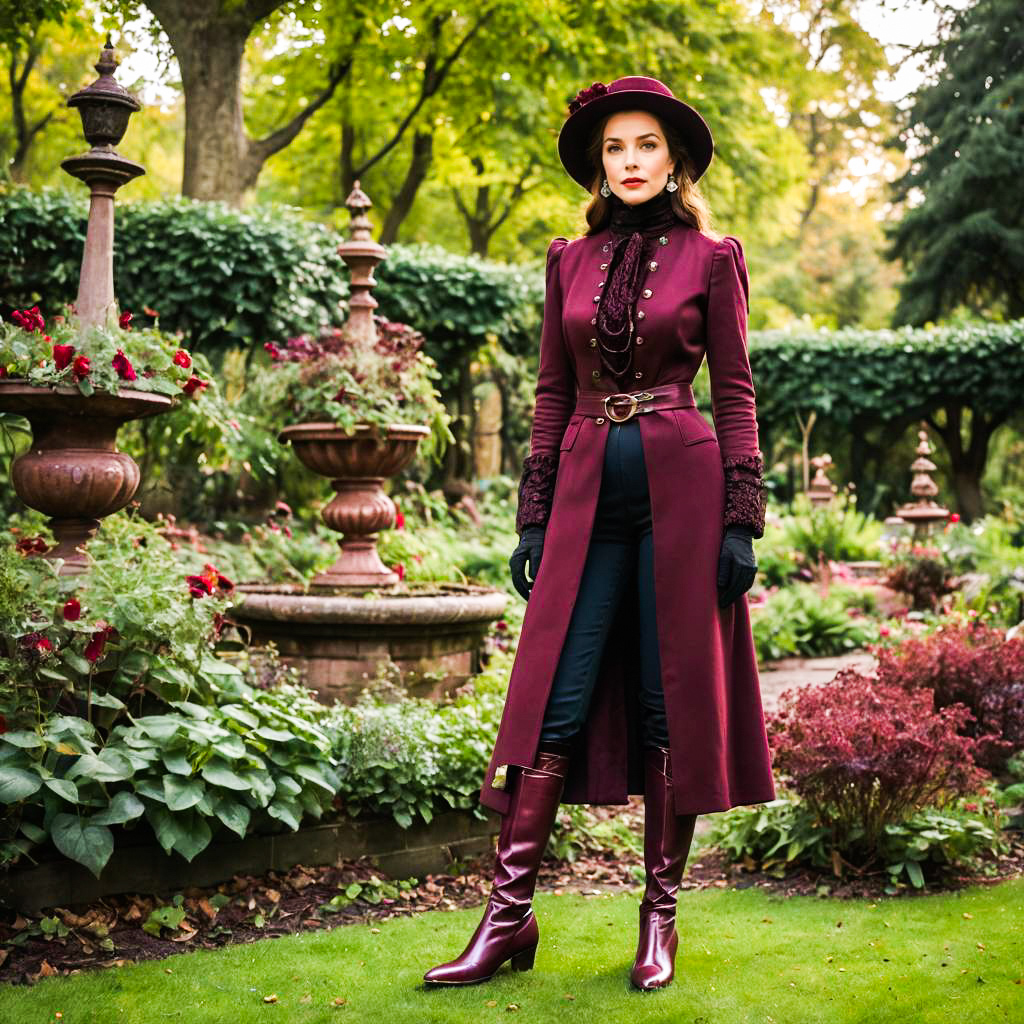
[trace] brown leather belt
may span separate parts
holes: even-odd
[[[611,422],[625,422],[637,415],[663,409],[694,407],[695,403],[691,385],[684,382],[677,382],[634,391],[613,393],[590,391],[579,391],[573,414],[597,418],[599,422],[606,418]]]

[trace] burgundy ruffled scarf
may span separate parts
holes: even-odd
[[[672,209],[670,194],[663,191],[642,203],[631,206],[612,194],[610,201],[612,213],[609,227],[615,238],[609,263],[608,273],[596,314],[596,331],[602,363],[615,378],[623,377],[632,365],[637,303],[648,269],[647,264],[657,238],[680,222]]]

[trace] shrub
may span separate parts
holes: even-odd
[[[908,882],[915,888],[924,888],[930,878],[939,881],[952,870],[977,870],[1009,849],[1000,832],[1001,817],[998,811],[986,815],[975,802],[963,801],[947,810],[922,809],[903,822],[887,824],[877,846],[877,867],[887,875],[887,892],[893,893]],[[761,870],[780,879],[793,867],[807,866],[843,877],[850,867],[846,852],[834,844],[833,829],[821,822],[812,809],[792,794],[783,793],[779,798],[763,805],[734,808],[716,819],[708,839],[732,860],[743,863],[748,870]]]
[[[972,625],[947,624],[925,637],[907,639],[898,647],[877,650],[879,682],[913,693],[930,690],[936,710],[959,704],[970,708],[971,718],[964,721],[960,732],[976,741],[972,749],[978,763],[991,770],[999,770],[1014,751],[1024,749],[1024,636],[1005,641],[1002,631],[975,621]]]
[[[975,791],[985,776],[972,762],[973,740],[960,734],[971,713],[960,704],[934,711],[930,695],[875,681],[847,668],[826,685],[787,690],[780,697],[779,711],[769,717],[768,730],[776,767],[813,812],[831,830],[833,845],[847,856],[867,862],[876,857],[887,826],[901,824],[922,808],[947,806],[956,796]]]
[[[818,563],[819,554],[832,561],[858,561],[877,557],[883,530],[882,525],[856,508],[856,495],[844,493],[837,494],[834,501],[824,506],[813,505],[805,493],[797,495],[792,504],[792,515],[784,517],[780,526],[785,545],[791,550],[799,553],[812,566]]]
[[[796,655],[807,657],[824,656],[845,653],[863,647],[877,638],[877,627],[872,620],[857,614],[859,609],[852,605],[846,591],[840,593],[838,588],[823,600],[819,587],[809,584],[795,584],[783,588],[771,595],[765,603],[752,609],[752,627],[758,658],[763,662]]]
[[[886,572],[884,582],[890,589],[907,595],[911,600],[913,609],[923,611],[934,611],[943,597],[957,589],[956,577],[952,569],[942,558],[939,549],[914,544],[908,551],[896,554]]]

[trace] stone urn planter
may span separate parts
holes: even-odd
[[[132,458],[116,448],[117,431],[123,423],[164,412],[173,404],[168,396],[125,389],[116,394],[98,392],[86,397],[73,387],[40,388],[19,380],[0,380],[0,411],[17,414],[28,419],[32,432],[31,448],[12,462],[11,477],[15,492],[26,505],[51,517],[49,525],[59,543],[46,554],[51,559],[64,559],[61,574],[75,574],[86,570],[86,558],[79,548],[94,536],[103,518],[125,507],[133,498],[140,480],[140,470]]]
[[[418,442],[429,434],[429,427],[417,425],[391,424],[383,438],[369,425],[359,424],[351,437],[333,423],[310,422],[288,426],[279,433],[279,440],[292,445],[298,458],[311,471],[331,479],[336,495],[323,510],[322,517],[328,527],[342,534],[340,557],[330,568],[314,577],[310,585],[317,588],[389,586],[400,581],[398,575],[383,564],[376,549],[377,533],[395,525],[395,504],[382,488],[383,482],[406,467],[414,458]]]

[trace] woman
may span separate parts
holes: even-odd
[[[482,920],[462,955],[425,973],[429,984],[469,984],[488,979],[507,960],[516,971],[532,968],[539,933],[531,905],[539,865],[560,801],[627,804],[629,794],[644,794],[646,885],[631,981],[638,990],[664,987],[674,974],[676,897],[698,814],[775,798],[746,597],[756,571],[751,539],[763,536],[764,504],[754,393],[746,346],[748,281],[740,243],[729,235],[719,241],[706,234],[708,210],[695,185],[713,157],[712,135],[700,115],[655,78],[629,77],[583,90],[572,103],[558,140],[559,157],[572,178],[592,193],[586,235],[573,241],[556,237],[547,252],[547,286],[531,451],[524,463],[516,522],[521,541],[510,561],[515,584],[528,603],[498,737],[481,792],[481,803],[503,813],[492,891]],[[690,383],[707,355],[715,430],[695,408]]]

